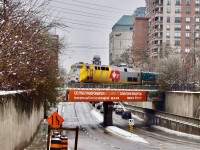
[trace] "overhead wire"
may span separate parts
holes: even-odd
[[[100,15],[104,17],[113,18],[113,16],[110,16],[99,14],[89,12],[81,11],[79,10],[78,12],[80,13],[91,14],[89,15],[99,16]],[[69,9],[64,8],[56,6],[52,6],[52,7],[66,10],[76,12],[78,11],[77,10]],[[57,10],[56,9],[56,11],[57,11]],[[59,12],[59,11],[58,10],[58,12]]]
[[[109,27],[113,26],[111,25],[107,25],[99,23],[94,22],[90,22],[86,21],[78,20],[66,18],[64,17],[65,18],[60,18],[64,20],[69,20],[74,21],[86,23],[98,25]]]
[[[100,19],[110,20],[114,18],[111,16],[102,15],[93,13],[90,13],[82,11],[78,11],[79,12],[78,14],[76,10],[70,9],[69,9],[66,11],[66,8],[59,7],[55,6],[52,6],[53,8],[58,8],[63,10],[56,10],[54,9],[54,11],[61,12],[61,13],[65,13],[69,14],[82,16],[91,18]],[[106,27],[101,27],[91,24],[93,25],[88,24],[84,24],[72,22],[67,21],[66,23],[70,23],[76,25],[86,26],[89,27],[87,26],[94,28],[107,28],[108,30],[109,26],[108,28]],[[99,10],[95,8],[93,8],[87,7],[73,4],[65,2],[61,2],[56,0],[51,0],[54,2],[70,5],[75,6],[82,7],[90,9]],[[87,31],[96,32],[102,32],[102,30],[97,31],[97,30],[88,29],[75,27],[72,26],[71,29]],[[91,3],[84,2],[78,1],[74,1],[77,2],[85,4],[88,4],[101,7],[104,7],[104,5],[93,4]],[[106,8],[118,9],[117,8],[107,7],[106,5]],[[106,10],[98,9],[102,11],[104,11]],[[110,26],[110,30],[112,27],[113,26]],[[62,20],[64,18],[63,16]],[[81,22],[80,19],[79,22]],[[61,11],[64,10],[65,10],[65,11]],[[86,15],[89,14],[91,15]],[[66,18],[65,20],[67,20]],[[77,19],[76,21],[78,21]],[[88,21],[87,23],[89,23]],[[101,25],[103,25],[102,23]],[[119,11],[118,12],[119,14]]]
[[[84,6],[73,4],[66,2],[62,2],[55,0],[51,0],[54,2],[58,3],[65,4],[78,7],[90,9],[95,10],[105,11],[103,12],[107,11],[106,12],[118,13],[122,13],[123,12],[119,12],[119,10],[124,11],[124,10],[125,9],[116,8],[112,8],[118,10],[116,11],[112,11],[103,9],[93,8],[85,6]],[[111,7],[103,6],[103,5],[100,7],[106,8],[106,7],[110,9],[113,7]],[[92,4],[95,5],[97,6],[97,4]],[[131,9],[129,12],[132,11]],[[125,11],[129,11],[127,10],[125,10]],[[83,1],[82,3],[84,3]],[[91,3],[90,4],[91,6]]]
[[[103,5],[95,4],[81,1],[77,0],[72,0],[76,2],[92,5],[95,6],[103,7],[106,8],[120,10],[127,11],[131,11],[133,10],[129,10],[120,8],[110,7]]]
[[[60,11],[53,9],[55,11],[65,13],[72,14],[76,15],[89,17],[93,18],[104,19],[108,20],[112,18],[97,17],[100,15],[96,16],[86,15],[78,13],[73,13],[68,11],[64,11],[58,10]]]

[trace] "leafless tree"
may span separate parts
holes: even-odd
[[[47,97],[52,97],[48,99],[53,99],[56,93],[55,88],[58,84],[57,80],[58,72],[58,54],[62,44],[55,35],[51,34],[51,30],[56,27],[64,27],[64,25],[57,20],[53,19],[49,19],[49,9],[47,9],[51,0],[29,0],[25,1],[19,0],[12,1],[3,1],[7,3],[3,5],[6,7],[1,7],[0,11],[4,12],[4,16],[0,16],[0,89],[6,90],[17,89],[34,89],[39,91],[44,90],[43,92],[44,100]],[[48,90],[52,90],[52,95],[49,93],[44,94]]]

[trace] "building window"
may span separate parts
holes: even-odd
[[[171,1],[172,0],[167,0],[167,5],[170,5]]]
[[[190,17],[186,17],[186,22],[189,23],[190,21]]]
[[[190,12],[190,8],[188,6],[186,9],[186,13],[189,14]]]
[[[190,41],[186,41],[185,44],[185,46],[189,47],[190,45]]]
[[[189,53],[190,49],[188,48],[186,48],[185,51],[187,53]]]
[[[166,28],[166,30],[170,30],[170,25],[167,25]]]
[[[169,46],[170,44],[170,40],[166,40],[166,45]]]
[[[180,38],[181,37],[181,33],[179,32],[175,32],[175,38]]]
[[[199,14],[198,13],[200,12],[200,8],[195,8],[195,13]]]
[[[175,30],[181,30],[181,25],[175,25]]]
[[[200,28],[198,24],[195,28],[197,32],[198,31],[199,31]]]
[[[195,36],[195,38],[199,38],[199,33],[196,33]]]
[[[190,38],[190,33],[185,33],[185,37],[188,38]]]
[[[176,47],[175,51],[176,53],[180,53],[181,52],[181,48]]]
[[[167,17],[167,23],[170,23],[170,17]]]
[[[176,4],[175,2],[176,5],[181,5],[181,0],[176,0]]]
[[[175,13],[181,13],[181,8],[177,8],[179,7],[175,8]]]
[[[195,20],[196,23],[200,21],[200,18],[198,17],[196,17]]]
[[[190,5],[190,0],[186,0],[186,5]]]
[[[167,38],[170,38],[170,32],[167,32],[166,35]]]
[[[176,23],[180,23],[181,21],[181,17],[175,17],[175,21]]]
[[[173,45],[178,46],[182,45],[181,44],[181,41],[179,40],[175,40],[175,44]]]
[[[167,13],[170,13],[171,12],[171,8],[168,7],[167,9]]]
[[[190,25],[186,25],[186,30],[190,30]]]
[[[196,6],[200,5],[200,0],[195,0],[195,4]]]

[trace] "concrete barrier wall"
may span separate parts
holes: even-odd
[[[5,150],[16,150],[23,149],[30,141],[36,131],[38,126],[42,120],[44,116],[43,109],[43,107],[37,107],[32,96],[24,93],[22,94],[8,95],[0,96],[0,145],[0,149]],[[27,98],[27,97],[32,97],[28,99]]]
[[[155,105],[154,107],[153,102],[129,102],[130,105],[134,105],[135,106],[144,108],[155,109]]]
[[[190,118],[196,117],[196,115],[197,111],[200,106],[200,93],[192,92],[168,92],[166,93],[165,106],[165,111],[169,113],[178,115],[188,117],[192,117]]]
[[[182,132],[196,135],[200,136],[200,120],[198,119],[186,117],[176,115],[163,112],[160,112],[155,110],[151,110],[130,105],[122,104],[125,105],[127,109],[128,109],[135,115],[139,117],[144,120],[144,122],[148,125],[156,125],[164,127],[170,129]]]
[[[180,91],[182,92],[166,92],[165,96],[165,100],[161,101],[157,101],[141,102],[129,102],[128,104],[139,107],[144,108],[151,109],[168,112],[168,113],[182,116],[194,118],[200,118],[200,92],[186,92]]]

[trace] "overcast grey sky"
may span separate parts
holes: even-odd
[[[138,7],[145,7],[145,0],[52,0],[51,4],[56,16],[60,17],[69,27],[66,31],[55,30],[61,37],[65,35],[66,42],[69,46],[65,48],[65,52],[60,57],[60,65],[68,70],[71,64],[78,62],[82,62],[91,63],[94,55],[100,55],[102,62],[102,64],[107,65],[109,62],[109,35],[112,30],[112,26],[124,15],[132,15],[134,10]]]

